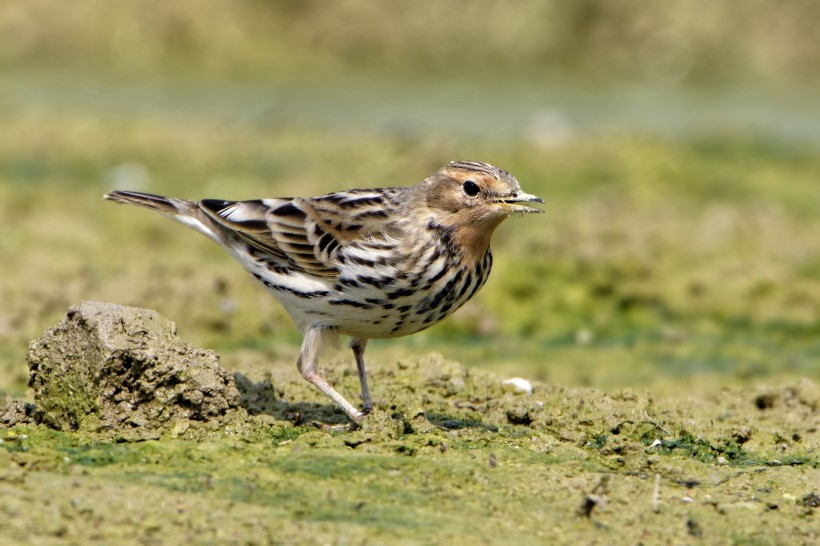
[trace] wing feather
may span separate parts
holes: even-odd
[[[200,209],[221,228],[237,236],[263,255],[263,259],[289,269],[327,278],[335,278],[340,274],[338,256],[354,249],[359,253],[372,242],[382,253],[386,242],[392,241],[396,231],[394,209],[399,200],[396,195],[402,188],[388,188],[373,190],[353,190],[312,198],[290,198],[241,201],[228,201],[208,199],[199,202]]]

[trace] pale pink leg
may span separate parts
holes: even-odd
[[[318,327],[308,327],[305,333],[302,348],[297,361],[297,367],[305,379],[313,384],[322,392],[334,401],[339,407],[343,409],[350,419],[355,422],[360,421],[365,415],[351,404],[338,392],[319,374],[317,369],[319,352],[323,336],[326,332],[326,328]]]

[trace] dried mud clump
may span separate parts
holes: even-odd
[[[64,320],[44,333],[41,338],[31,343],[27,356],[30,371],[29,384],[34,392],[37,419],[47,426],[62,430],[161,430],[184,422],[218,420],[239,406],[239,396],[232,375],[218,365],[218,356],[213,352],[192,346],[176,336],[176,325],[154,311],[99,302],[84,302],[69,309]]]

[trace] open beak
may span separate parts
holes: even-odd
[[[507,211],[511,213],[542,213],[545,212],[541,209],[521,204],[522,203],[545,203],[542,199],[536,196],[519,191],[513,195],[496,198],[496,202],[502,206]]]

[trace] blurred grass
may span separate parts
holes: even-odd
[[[744,2],[692,0],[668,3],[645,0],[523,0],[511,6],[491,0],[421,1],[417,2],[348,0],[333,2],[309,1],[217,0],[205,3],[194,0],[109,1],[87,0],[68,4],[42,0],[0,2],[0,64],[72,68],[97,67],[117,73],[151,73],[173,71],[272,78],[319,77],[352,70],[401,71],[412,70],[435,74],[460,73],[490,69],[494,74],[556,72],[605,77],[631,78],[660,83],[754,78],[774,82],[816,82],[820,73],[820,37],[816,31],[820,8],[814,0],[757,0]]]

